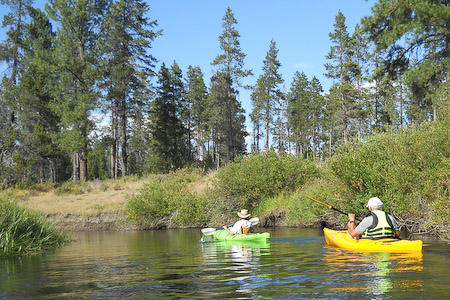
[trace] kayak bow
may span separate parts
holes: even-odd
[[[213,237],[215,240],[224,241],[266,241],[269,237],[270,239],[270,233],[268,232],[259,233],[237,234],[232,235],[228,233],[228,232],[224,230],[222,230],[214,232]]]

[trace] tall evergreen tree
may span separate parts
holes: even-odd
[[[326,58],[332,62],[326,63],[325,67],[327,71],[326,76],[334,81],[334,92],[338,94],[338,97],[331,97],[330,100],[333,99],[338,101],[338,105],[331,105],[339,110],[334,113],[339,119],[342,129],[342,137],[345,144],[349,138],[349,132],[351,128],[351,124],[355,117],[355,90],[352,84],[352,81],[359,70],[352,59],[353,54],[351,44],[351,39],[347,30],[345,23],[346,18],[340,10],[336,17],[334,25],[334,32],[329,34],[332,45],[329,53]]]
[[[302,156],[304,156],[307,150],[309,142],[308,139],[308,133],[310,126],[309,114],[310,104],[310,89],[308,79],[306,75],[297,71],[294,75],[290,90],[287,97],[288,105],[288,122],[291,133],[290,140],[294,142],[296,154]]]
[[[257,83],[251,95],[252,109],[250,116],[253,128],[253,133],[252,152],[260,153],[260,141],[264,134],[261,129],[262,125],[263,115],[262,100],[264,96],[264,91],[262,87],[262,77],[258,78]]]
[[[370,56],[370,51],[368,39],[362,30],[359,24],[357,24],[351,39],[352,54],[353,54],[352,60],[354,65],[354,70],[353,85],[355,89],[355,95],[356,99],[355,108],[356,128],[358,140],[361,140],[363,135],[367,132],[368,125],[367,122],[370,112],[370,106],[367,100],[368,99],[366,86],[367,86],[368,71]]]
[[[151,21],[146,15],[151,8],[142,0],[127,1],[121,0],[113,2],[109,8],[102,25],[101,36],[101,48],[104,53],[105,69],[107,76],[104,84],[107,90],[107,95],[111,117],[111,174],[113,178],[117,178],[119,169],[118,162],[120,162],[120,168],[122,176],[127,175],[128,157],[128,129],[129,119],[138,114],[133,111],[141,111],[141,106],[145,104],[148,93],[146,89],[149,78],[153,73],[155,58],[148,52],[154,39],[161,34],[161,31],[154,31],[153,27],[157,26],[156,21]],[[138,122],[135,118],[132,122]]]
[[[34,169],[38,171],[37,177],[39,182],[43,183],[46,179],[55,182],[56,178],[56,169],[57,161],[61,161],[57,144],[53,141],[53,137],[58,133],[58,129],[59,117],[51,111],[50,107],[52,86],[57,81],[54,75],[53,60],[53,47],[52,40],[54,35],[52,31],[52,27],[48,18],[40,9],[30,9],[32,18],[30,23],[27,27],[28,34],[24,41],[24,57],[25,65],[23,75],[19,84],[19,88],[21,95],[21,111],[22,135],[28,136],[23,143],[29,153],[23,157],[29,157],[36,162]]]
[[[324,97],[322,96],[323,90],[322,86],[319,80],[314,76],[309,84],[310,102],[309,108],[310,112],[311,127],[312,143],[312,154],[314,159],[318,157],[318,150],[321,143],[319,139],[319,134],[322,127],[323,113],[324,105]]]
[[[258,113],[262,116],[261,120],[265,129],[265,149],[269,151],[269,138],[272,125],[274,125],[274,116],[278,115],[280,103],[282,96],[280,85],[284,82],[278,71],[281,65],[277,58],[278,54],[278,49],[276,48],[276,44],[273,39],[270,44],[270,47],[263,62],[263,74],[258,78],[255,91],[252,98],[254,109],[258,110]]]
[[[96,109],[99,96],[96,90],[96,84],[99,79],[98,67],[99,61],[99,52],[96,44],[99,38],[99,29],[100,21],[103,16],[105,6],[102,1],[94,2],[79,0],[69,2],[61,0],[51,0],[46,7],[50,17],[58,23],[57,37],[55,41],[56,64],[59,77],[59,83],[56,87],[55,100],[52,106],[53,112],[61,116],[61,124],[62,130],[59,136],[59,143],[67,151],[73,153],[73,180],[87,180],[87,162],[89,146],[89,135],[93,128],[93,123],[91,118],[92,112]]]
[[[0,61],[4,62],[8,67],[7,72],[3,78],[0,99],[0,109],[1,113],[0,128],[0,165],[2,166],[0,178],[8,187],[18,177],[13,173],[17,162],[13,158],[21,155],[18,148],[21,133],[20,126],[17,119],[21,109],[21,102],[17,85],[23,72],[24,66],[23,58],[24,56],[24,50],[23,41],[26,35],[27,21],[29,14],[28,10],[32,4],[32,0],[3,0],[2,4],[9,8],[9,12],[5,14],[2,23],[2,27],[7,29],[6,34],[6,38],[0,45]]]
[[[3,17],[2,28],[9,27],[9,30],[6,32],[7,38],[1,45],[0,59],[8,64],[10,71],[8,80],[10,85],[8,89],[14,89],[18,82],[23,69],[23,43],[26,33],[26,21],[29,16],[29,10],[32,6],[33,0],[3,0],[2,4],[10,8],[10,11]],[[9,113],[8,120],[9,125],[12,126],[15,117],[13,103],[17,103],[17,96],[14,96],[14,91],[12,91],[10,95],[6,94],[4,98],[9,98],[12,100],[8,104],[7,108]]]
[[[416,105],[410,105],[409,118],[417,124],[424,120],[436,118],[437,108],[449,99],[450,71],[450,0],[420,0],[416,1],[400,0],[389,1],[385,0],[379,0],[372,9],[373,14],[363,19],[363,27],[370,35],[371,40],[375,42],[378,53],[382,54],[386,63],[386,69],[390,72],[391,78],[396,78],[398,73],[405,73],[405,79],[412,93],[412,99]],[[417,60],[416,53],[422,53]],[[415,112],[413,108],[420,108]]]
[[[378,53],[374,53],[375,54],[370,58],[374,69],[371,76],[372,83],[373,86],[369,94],[369,99],[370,105],[368,121],[370,123],[371,131],[372,132],[378,131],[390,127],[399,128],[403,126],[404,122],[404,104],[406,91],[403,80],[400,75],[398,78],[394,79],[386,72],[386,68],[382,59]]]
[[[185,87],[186,91],[186,98],[187,106],[186,112],[189,113],[187,117],[187,124],[189,135],[189,140],[191,140],[190,134],[194,131],[195,141],[195,146],[196,160],[200,161],[204,160],[206,152],[205,145],[208,134],[208,120],[207,107],[208,91],[203,78],[203,74],[199,66],[195,67],[189,66],[188,68]]]
[[[181,74],[178,64],[175,61],[170,70],[163,64],[158,74],[158,82],[156,98],[152,104],[150,120],[151,122],[153,163],[156,170],[166,172],[183,167],[186,161],[188,145],[186,136],[187,132],[181,119],[184,92]]]
[[[219,36],[220,48],[223,52],[217,56],[211,64],[218,67],[214,81],[223,85],[225,95],[220,95],[220,101],[224,102],[224,110],[220,110],[226,114],[225,127],[219,126],[223,131],[217,134],[225,138],[227,150],[227,160],[233,160],[236,155],[242,154],[245,149],[245,141],[243,131],[245,119],[241,105],[237,100],[238,87],[242,86],[242,79],[252,74],[250,70],[243,69],[245,54],[241,51],[239,39],[239,33],[235,28],[237,22],[231,9],[228,7],[224,16],[222,25],[223,33]],[[213,110],[219,109],[219,106],[214,106]],[[211,104],[218,103],[218,99]]]

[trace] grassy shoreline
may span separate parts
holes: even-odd
[[[120,179],[116,181],[107,181],[101,182],[97,181],[82,183],[67,183],[62,192],[61,187],[57,188],[52,187],[23,190],[17,190],[3,191],[4,196],[8,196],[13,199],[16,204],[27,209],[40,213],[58,230],[99,230],[122,229],[133,229],[137,227],[133,224],[129,223],[123,215],[123,209],[128,196],[136,192],[146,183],[146,179],[138,179],[134,177],[130,177],[125,179]]]

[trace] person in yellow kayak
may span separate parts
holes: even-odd
[[[397,238],[401,235],[397,224],[395,220],[391,215],[387,213],[382,210],[383,204],[381,200],[377,197],[373,197],[369,199],[367,206],[369,212],[366,216],[360,223],[357,227],[355,221],[355,214],[349,214],[349,221],[347,225],[348,233],[354,238],[366,238],[370,239],[393,238]]]
[[[226,227],[228,226],[223,226],[223,227],[228,233],[232,235],[237,234],[245,234],[253,232],[253,227],[252,223],[248,220],[251,214],[249,214],[247,209],[242,209],[241,211],[237,213],[240,219],[240,220],[235,223],[231,228]]]

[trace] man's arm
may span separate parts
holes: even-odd
[[[225,229],[229,234],[234,235],[234,232],[233,232],[228,228],[229,227],[225,225],[224,224],[223,229]]]
[[[356,230],[356,226],[354,222],[355,221],[349,221],[347,224],[348,233],[354,238],[355,238],[361,234],[361,233]]]
[[[353,223],[351,219],[347,224],[348,232],[354,239],[360,235],[372,224],[373,220],[372,216],[367,216],[369,217],[366,217],[360,222],[358,226],[357,227],[353,220]]]

